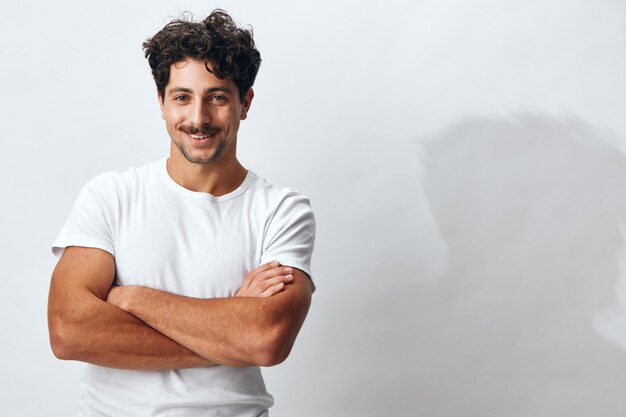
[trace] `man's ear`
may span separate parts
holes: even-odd
[[[157,100],[158,100],[161,112],[161,118],[164,119],[165,119],[164,114],[164,100],[159,91],[157,91]]]
[[[254,97],[254,92],[252,87],[248,89],[248,90],[242,101],[242,110],[240,120],[245,120],[247,117],[247,115],[251,105],[251,103]]]

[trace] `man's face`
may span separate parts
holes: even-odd
[[[203,61],[188,59],[171,65],[169,81],[165,89],[164,97],[160,101],[162,115],[172,142],[171,157],[183,156],[187,161],[197,164],[213,164],[219,161],[234,161],[236,157],[236,141],[240,120],[245,119],[253,96],[252,88],[241,102],[237,86],[232,80],[220,79],[207,70]]]

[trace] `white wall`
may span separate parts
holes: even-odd
[[[49,250],[82,184],[101,171],[139,165],[166,155],[169,143],[159,115],[153,83],[140,43],[186,9],[202,17],[215,7],[224,7],[240,22],[253,25],[263,60],[251,114],[240,130],[241,158],[247,166],[274,182],[294,186],[312,198],[318,222],[318,238],[313,267],[318,288],[312,309],[289,361],[264,373],[277,404],[271,415],[282,416],[622,416],[626,413],[626,248],[624,241],[626,162],[626,4],[615,0],[581,1],[452,0],[363,2],[146,1],[88,3],[69,1],[4,4],[0,16],[2,153],[0,159],[2,262],[6,288],[0,317],[3,405],[7,415],[56,416],[76,414],[77,379],[82,365],[54,360],[48,346],[46,322],[47,285],[55,260]]]

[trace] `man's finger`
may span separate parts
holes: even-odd
[[[279,275],[281,276],[274,277],[270,279],[265,280],[259,283],[258,286],[264,291],[268,289],[281,283],[285,284],[286,285],[294,281],[292,280],[294,279],[292,275]]]
[[[285,286],[285,284],[281,282],[282,283],[280,283],[269,288],[262,293],[261,293],[260,297],[270,297],[284,290]]]
[[[242,285],[242,288],[248,288],[255,279],[258,274],[272,269],[280,266],[280,263],[277,261],[270,261],[250,271],[246,276]]]
[[[288,275],[292,274],[293,270],[291,267],[284,267],[275,267],[269,270],[261,272],[255,276],[254,281],[263,281],[277,276],[284,275]]]

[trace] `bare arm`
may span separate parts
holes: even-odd
[[[100,249],[80,247],[67,247],[53,272],[49,296],[48,317],[51,344],[54,353],[59,359],[77,360],[108,367],[127,369],[156,370],[208,366],[216,363],[197,354],[154,329],[128,313],[105,301],[115,274],[115,262],[112,255]],[[267,263],[249,273],[237,295],[251,297],[270,297],[281,291],[292,282],[293,277],[282,274],[282,268]]]
[[[198,355],[150,327],[131,315],[110,304],[105,301],[115,274],[115,263],[112,255],[100,249],[80,247],[67,247],[53,272],[49,296],[48,311],[48,319],[51,345],[55,356],[61,359],[77,360],[108,367],[130,369],[154,370],[209,366],[212,362]]]
[[[184,346],[213,362],[227,365],[240,366],[258,365],[269,366],[282,362],[288,355],[309,309],[311,298],[311,283],[306,274],[297,269],[292,269],[293,281],[280,292],[268,298],[241,297],[213,299],[203,299],[180,296],[147,287],[133,286],[113,288],[110,294],[108,300]]]

